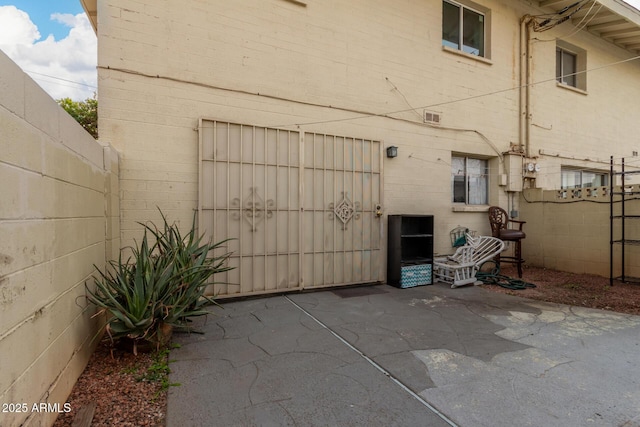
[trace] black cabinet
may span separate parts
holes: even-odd
[[[404,288],[422,285],[432,284],[433,254],[433,237],[434,219],[432,215],[389,215],[388,219],[387,274],[387,283],[393,286]]]

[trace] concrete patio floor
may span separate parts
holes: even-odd
[[[490,292],[473,286],[455,289],[440,283],[405,290],[383,285],[276,296],[225,303],[212,317],[198,325],[205,334],[179,334],[173,339],[182,346],[171,351],[171,381],[182,384],[169,390],[166,426],[457,426],[640,426],[640,316],[544,303]]]

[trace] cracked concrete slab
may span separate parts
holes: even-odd
[[[170,388],[167,418],[167,425],[211,426],[252,425],[268,426],[293,425],[348,425],[393,426],[422,425],[447,426],[444,421],[342,342],[309,316],[283,297],[266,298],[264,305],[256,304],[255,300],[225,304],[225,310],[216,310],[219,315],[197,325],[205,334],[177,335],[175,341],[182,345],[171,352],[171,380],[182,385]]]
[[[206,333],[176,336],[182,347],[171,352],[171,381],[182,384],[169,390],[167,426],[255,425],[480,426],[640,426],[640,317],[532,301],[469,287],[454,289],[439,284],[403,290],[379,285],[374,292],[314,292],[225,303],[215,316],[197,325]]]

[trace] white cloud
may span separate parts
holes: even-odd
[[[55,99],[67,97],[77,100],[83,100],[92,95],[97,85],[96,63],[97,59],[97,39],[85,14],[52,14],[50,18],[71,28],[67,37],[56,41],[52,34],[40,41],[40,34],[36,26],[26,13],[11,6],[0,6],[0,48]],[[70,82],[79,82],[93,87],[82,86]]]
[[[640,0],[625,0],[625,2],[633,6],[638,9],[640,9]]]
[[[32,23],[27,13],[18,9],[14,6],[2,6],[0,9],[0,28],[3,28],[0,32],[0,46],[4,47],[7,46],[10,48],[16,45],[28,45],[32,44],[41,37],[35,24]]]

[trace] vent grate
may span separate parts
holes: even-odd
[[[441,114],[439,113],[424,110],[424,122],[432,124],[439,125],[441,124]]]

